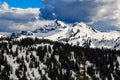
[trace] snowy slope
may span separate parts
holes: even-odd
[[[3,37],[10,36],[12,34],[10,33],[4,32],[0,32],[0,38]]]
[[[0,44],[0,80],[77,80],[77,77],[84,72],[82,65],[83,67],[84,65],[84,59],[86,60],[85,65],[86,70],[85,72],[87,77],[92,78],[95,80],[120,80],[120,57],[119,53],[120,51],[99,49],[89,49],[75,46],[71,46],[67,44],[62,44],[60,43],[47,40],[47,41],[43,39],[44,40],[39,39],[37,40],[30,38],[25,38],[20,41],[20,43],[19,43],[12,41],[1,43]],[[82,57],[82,55],[85,51],[85,58]],[[33,42],[32,44],[30,43]]]
[[[83,22],[72,24],[74,25],[70,26],[60,21],[56,20],[55,20],[53,21],[52,21],[48,24],[43,25],[38,28],[38,29],[31,31],[23,31],[16,33],[14,33],[10,36],[13,38],[21,39],[25,37],[31,37],[36,38],[34,37],[49,39],[55,41],[66,42],[64,43],[68,42],[70,44],[79,46],[88,47],[97,48],[95,47],[100,48],[107,48],[116,49],[120,49],[120,32],[118,31],[102,32],[94,29],[90,27],[84,23]]]

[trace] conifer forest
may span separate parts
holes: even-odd
[[[96,48],[85,48],[77,46],[73,46],[69,44],[65,43],[61,43],[56,41],[46,40],[48,39],[29,38],[25,38],[20,40],[12,40],[8,38],[1,38],[0,41],[0,80],[120,80],[120,52],[119,50],[103,49],[105,48],[100,49]]]

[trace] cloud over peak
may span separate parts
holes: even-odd
[[[95,26],[97,27],[95,28],[102,30],[107,29],[111,27],[113,27],[119,29],[120,29],[120,5],[119,7],[120,3],[120,0],[43,0],[44,5],[45,3],[45,8],[41,10],[41,12],[40,16],[41,16],[46,19],[57,19],[67,22],[77,22],[82,21],[88,23],[93,23],[90,25]],[[104,26],[105,27],[100,27],[100,26]]]

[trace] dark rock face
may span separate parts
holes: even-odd
[[[15,32],[17,33],[13,32],[10,37],[12,39],[20,38],[19,37],[23,35],[28,36],[34,35],[33,34],[33,32],[29,31],[22,31],[18,32],[19,33]]]
[[[82,52],[84,52],[86,60],[86,70],[87,70],[86,74],[94,80],[100,80],[100,79],[104,80],[108,79],[109,80],[120,80],[120,51],[105,49],[95,49],[85,48],[74,46],[72,46],[68,44],[64,44],[47,40],[40,40],[36,38],[36,39],[27,38],[19,41],[15,41],[1,42],[0,45],[0,80],[76,80],[76,77],[79,73],[80,75],[81,68],[80,70],[80,65],[82,65],[81,60]]]

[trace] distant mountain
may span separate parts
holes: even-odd
[[[12,33],[9,37],[12,39],[14,39],[18,38],[22,36],[29,36],[33,35],[33,32],[29,31],[19,31],[21,32],[16,32]]]
[[[59,41],[64,43],[68,43],[74,45],[86,47],[97,48],[95,47],[100,48],[104,47],[102,48],[118,49],[116,50],[120,49],[120,31],[116,31],[104,32],[99,31],[90,27],[84,23],[82,22],[73,24],[72,26],[69,25],[57,20],[55,20],[50,23],[46,25],[40,26],[39,28],[32,31],[21,31],[16,33],[12,33],[12,35],[10,37],[13,39],[21,39],[27,37],[33,37],[33,38],[37,37],[41,39],[41,38],[48,39],[55,41]]]

